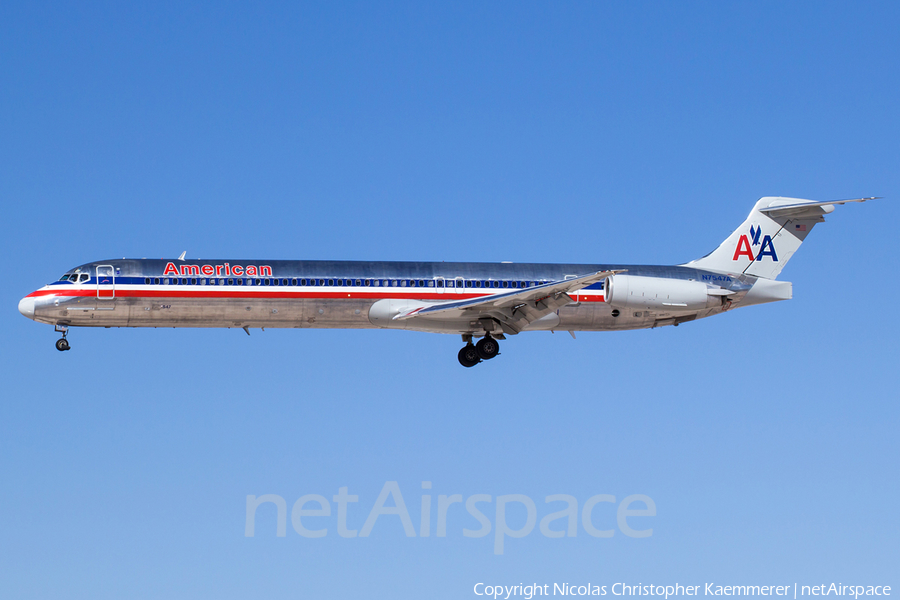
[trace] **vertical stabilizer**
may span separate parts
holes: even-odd
[[[816,224],[824,221],[824,215],[833,212],[835,203],[860,202],[873,198],[819,202],[801,199],[781,197],[763,197],[756,204],[745,221],[714,251],[700,259],[685,264],[694,268],[737,274],[741,273],[774,280]]]

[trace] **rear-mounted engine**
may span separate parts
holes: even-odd
[[[671,312],[692,312],[721,306],[724,298],[721,294],[710,294],[706,284],[695,281],[617,274],[606,278],[605,302],[616,308],[634,310],[649,310]]]

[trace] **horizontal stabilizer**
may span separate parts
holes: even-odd
[[[781,205],[776,203],[765,208],[760,208],[759,211],[773,217],[791,217],[799,219],[805,217],[813,217],[832,212],[834,205],[841,205],[851,202],[863,202],[870,200],[879,199],[879,197],[866,197],[868,198],[849,199],[830,201],[793,203]]]

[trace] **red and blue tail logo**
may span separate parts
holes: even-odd
[[[766,235],[762,236],[762,230],[760,226],[755,224],[751,224],[749,236],[745,234],[740,236],[734,252],[733,261],[737,261],[743,256],[747,257],[750,261],[762,261],[763,256],[769,256],[776,263],[778,259],[773,241],[770,235]],[[758,252],[754,255],[753,247],[758,247]]]

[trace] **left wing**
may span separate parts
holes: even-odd
[[[561,307],[573,301],[568,294],[596,283],[613,274],[623,272],[621,269],[597,272],[567,280],[553,282],[534,287],[501,293],[474,299],[444,302],[420,306],[402,311],[392,318],[396,321],[416,318],[449,320],[488,317],[493,318],[500,322],[504,332],[512,334],[518,333],[529,324],[557,310]]]

